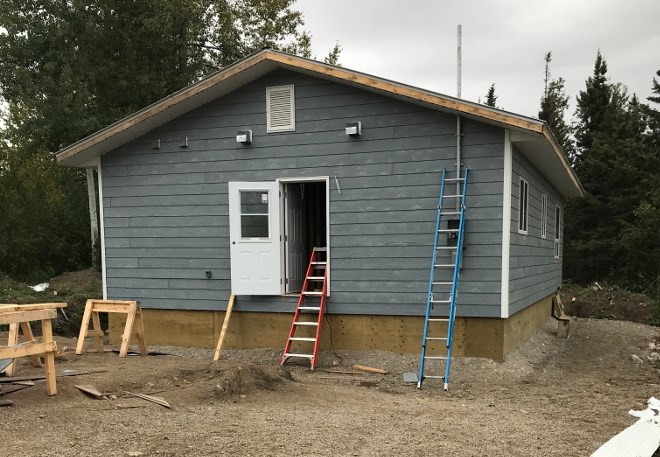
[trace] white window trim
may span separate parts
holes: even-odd
[[[526,235],[528,234],[529,222],[529,185],[528,181],[521,177],[519,179],[519,190],[518,194],[519,198],[518,207],[518,233]],[[524,198],[524,208],[521,207],[523,203],[520,199],[521,192],[520,191],[523,187],[523,183],[525,191]],[[524,220],[524,228],[521,228],[521,224]]]
[[[547,237],[547,230],[548,208],[548,198],[546,194],[542,194],[542,200],[541,198],[542,205],[541,238],[546,239]]]
[[[555,206],[555,227],[554,244],[553,249],[554,247],[554,259],[560,259],[560,254],[561,247],[560,243],[561,237],[561,210],[560,206]]]
[[[267,133],[273,133],[295,131],[296,120],[295,117],[295,94],[294,85],[282,85],[280,86],[272,86],[266,88],[266,103],[267,125],[266,124]],[[270,93],[274,90],[281,90],[284,89],[290,89],[291,107],[291,124],[277,127],[271,127],[271,120]]]
[[[504,129],[504,159],[503,182],[503,200],[502,223],[502,257],[501,280],[501,310],[500,314],[502,318],[509,318],[509,291],[510,269],[510,244],[512,228],[511,226],[512,218],[512,182],[513,178],[512,173],[513,166],[512,155],[512,147],[510,139],[510,130]]]
[[[98,175],[99,220],[100,220],[100,238],[101,259],[102,281],[102,296],[104,300],[108,300],[107,276],[105,236],[104,211],[103,183],[102,162],[101,157],[98,157],[96,166]]]

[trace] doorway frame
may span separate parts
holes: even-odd
[[[330,219],[330,176],[317,176],[315,177],[289,177],[279,178],[275,180],[278,184],[279,188],[280,202],[279,206],[280,208],[280,268],[282,277],[281,295],[291,295],[286,293],[286,248],[284,237],[286,233],[285,228],[285,214],[284,191],[284,185],[291,183],[320,182],[325,182],[326,204],[326,247],[327,263],[326,267],[327,271],[327,291],[326,296],[329,297],[331,289],[331,272]]]

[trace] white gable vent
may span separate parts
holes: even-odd
[[[267,109],[267,132],[295,131],[295,110],[294,85],[283,86],[267,87],[266,91]]]

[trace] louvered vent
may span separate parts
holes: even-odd
[[[274,132],[291,131],[295,130],[295,110],[294,85],[282,86],[268,87],[266,91],[267,101],[267,132]]]

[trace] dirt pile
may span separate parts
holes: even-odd
[[[620,287],[603,283],[595,282],[586,288],[574,285],[564,286],[561,291],[562,301],[566,308],[567,314],[577,317],[603,319],[626,320],[639,323],[647,324],[651,323],[653,312],[653,302],[646,294],[634,293]]]
[[[191,382],[206,382],[214,384],[213,390],[216,398],[223,399],[240,394],[244,394],[258,390],[274,390],[280,385],[293,380],[289,369],[281,366],[261,366],[250,363],[239,364],[235,363],[224,362],[221,364],[212,366],[203,370],[180,370],[179,377]]]

